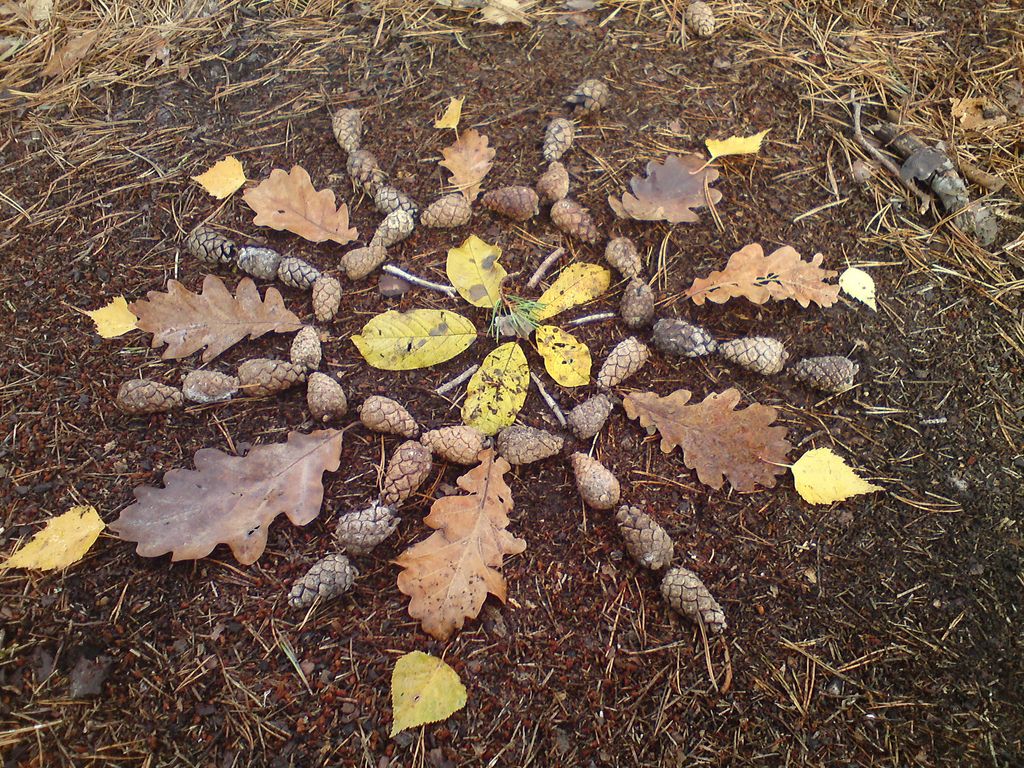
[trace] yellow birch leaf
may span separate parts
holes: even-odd
[[[106,526],[93,506],[75,506],[65,513],[49,521],[42,531],[38,532],[29,543],[19,549],[2,564],[4,568],[19,568],[45,570],[63,569],[82,559]]]
[[[392,676],[392,692],[393,722],[390,734],[391,738],[405,729],[445,720],[467,704],[467,692],[457,673],[442,660],[418,651],[413,651],[399,658],[395,665]]]
[[[707,139],[705,143],[710,155],[708,163],[720,157],[729,155],[754,154],[760,151],[763,140],[770,128],[745,138],[736,136],[721,140]]]
[[[470,380],[462,411],[464,423],[477,429],[486,435],[494,435],[503,428],[512,425],[525,402],[530,379],[527,359],[521,347],[515,342],[509,342],[496,348],[484,359],[479,369]]]
[[[448,360],[468,349],[476,339],[476,329],[470,320],[456,313],[444,310],[416,309],[405,312],[391,310],[373,317],[352,340],[361,354],[371,366],[386,370],[409,370],[432,366]]]
[[[498,247],[487,243],[475,235],[470,235],[460,247],[449,249],[447,259],[446,270],[449,280],[463,298],[473,306],[493,309],[500,299],[502,282],[508,273],[499,262],[502,252]]]
[[[604,293],[611,285],[611,274],[609,270],[599,265],[587,263],[574,263],[565,268],[556,280],[541,296],[538,301],[541,306],[535,318],[539,321],[546,320],[570,308],[590,301]]]
[[[461,118],[462,107],[465,97],[451,97],[448,107],[442,117],[434,123],[434,127],[440,129],[457,129]]]
[[[567,387],[583,386],[589,383],[592,364],[591,354],[589,348],[569,333],[555,326],[543,325],[536,328],[536,339],[538,351],[544,359],[546,371],[558,384]]]
[[[808,451],[791,467],[796,489],[803,499],[812,504],[828,504],[855,496],[885,489],[862,479],[837,455],[829,449],[821,448]]]
[[[94,322],[98,334],[103,338],[115,338],[137,328],[138,317],[129,308],[124,296],[116,296],[107,305],[99,309],[85,312]]]
[[[192,178],[204,188],[209,194],[218,199],[224,199],[236,191],[247,181],[240,161],[229,155],[215,164],[205,172]]]
[[[852,267],[845,270],[839,277],[839,286],[846,294],[870,307],[873,311],[877,311],[875,282],[869,273],[856,267]]]

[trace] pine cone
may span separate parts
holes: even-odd
[[[628,552],[641,566],[655,570],[659,570],[668,566],[671,562],[674,552],[673,542],[665,530],[655,520],[635,506],[623,505],[617,510],[616,519]]]
[[[698,576],[693,572],[681,566],[677,566],[666,573],[661,584],[662,595],[673,609],[695,622],[702,620],[709,634],[714,635],[720,634],[727,627],[724,612]]]
[[[643,280],[639,278],[633,278],[625,288],[620,307],[620,312],[626,326],[632,329],[638,329],[650,324],[653,319],[655,311],[655,300],[652,288]]]
[[[608,355],[597,376],[597,383],[599,387],[608,388],[616,386],[637,372],[646,364],[650,354],[648,347],[634,337],[629,337],[614,347]]]
[[[565,101],[576,106],[584,113],[593,113],[602,110],[608,103],[610,96],[609,88],[603,81],[595,79],[587,79],[580,83],[574,92]]]
[[[416,440],[409,440],[399,445],[396,449],[387,466],[382,482],[381,503],[390,506],[395,506],[409,498],[429,476],[432,466],[431,451]]]
[[[364,401],[359,409],[360,420],[368,429],[382,433],[399,435],[408,438],[415,438],[419,433],[419,428],[415,420],[407,410],[397,402],[389,398],[381,396],[371,396]]]
[[[446,461],[453,463],[467,465],[476,464],[478,455],[487,446],[487,439],[480,431],[470,426],[460,425],[427,431],[420,436],[420,443],[434,454]]]
[[[319,322],[329,322],[334,318],[340,307],[342,292],[340,282],[335,278],[321,274],[312,287],[312,304],[315,317]]]
[[[368,246],[352,249],[343,255],[340,262],[348,277],[353,281],[362,279],[372,273],[388,259],[387,249],[382,246],[372,243]]]
[[[185,399],[196,403],[205,404],[227,401],[237,392],[240,384],[238,377],[210,370],[195,370],[188,373],[183,380],[182,393]]]
[[[780,372],[783,368],[788,355],[782,342],[772,338],[764,337],[747,337],[737,339],[719,344],[718,352],[726,359],[752,371],[766,375],[772,375]]]
[[[246,245],[238,249],[236,261],[238,268],[255,278],[263,280],[272,280],[276,278],[278,269],[283,257],[275,250],[267,247],[251,245]]]
[[[371,247],[375,245],[387,248],[405,239],[414,231],[415,221],[412,215],[407,211],[399,209],[388,214],[380,224],[374,234],[370,244]]]
[[[347,153],[352,153],[359,149],[361,141],[362,129],[362,122],[360,110],[351,108],[338,110],[332,117],[332,129],[339,146]]]
[[[117,406],[126,413],[132,415],[138,415],[165,412],[181,406],[183,402],[183,395],[179,389],[147,379],[134,379],[125,382],[120,386],[116,401]]]
[[[320,559],[299,579],[293,585],[288,598],[290,606],[294,608],[309,607],[318,597],[323,601],[346,592],[358,575],[358,571],[350,563],[348,558],[342,554],[330,554]]]
[[[310,289],[315,281],[319,278],[321,274],[318,269],[302,259],[295,257],[283,257],[280,262],[277,273],[277,279],[289,287],[303,290]]]
[[[431,228],[454,228],[462,226],[469,222],[472,214],[471,206],[461,193],[456,193],[443,196],[436,200],[424,210],[420,217],[420,223],[424,226]]]
[[[564,118],[554,118],[548,123],[543,143],[543,155],[546,162],[559,161],[565,153],[571,147],[575,134],[575,126],[573,122]]]
[[[594,437],[604,426],[613,408],[613,402],[605,393],[598,393],[573,408],[567,416],[567,426],[579,440],[588,440]]]
[[[790,372],[798,379],[817,389],[832,392],[842,392],[852,387],[859,368],[857,364],[845,357],[839,356],[821,356],[802,359],[790,368]]]
[[[685,12],[685,18],[687,26],[697,37],[702,38],[710,37],[714,33],[716,26],[716,22],[714,14],[711,8],[704,2],[698,1],[690,3]]]
[[[296,334],[290,347],[290,359],[291,363],[308,371],[317,369],[322,359],[322,349],[319,334],[313,326],[303,326]]]
[[[632,240],[627,237],[618,237],[609,241],[605,250],[605,260],[626,279],[632,279],[638,277],[642,271],[642,265],[640,256]]]
[[[238,377],[240,384],[240,388],[246,395],[260,397],[274,394],[285,390],[305,380],[306,373],[304,368],[282,360],[259,358],[255,358],[243,362],[238,369]]]
[[[550,217],[555,226],[564,233],[588,243],[595,243],[600,234],[587,209],[572,199],[561,199],[553,204],[550,211]]]
[[[394,533],[400,521],[399,517],[394,514],[393,508],[383,505],[378,501],[374,501],[368,508],[343,514],[339,517],[335,531],[336,541],[341,551],[356,556],[367,554]]]
[[[203,263],[212,266],[226,265],[235,261],[237,248],[234,242],[211,228],[201,225],[193,229],[185,240],[186,249],[196,258]]]
[[[601,510],[612,509],[620,500],[620,485],[615,477],[602,463],[583,453],[578,452],[571,455],[570,459],[579,493],[585,503],[590,507]]]
[[[374,202],[379,212],[386,215],[398,210],[405,211],[415,218],[419,210],[418,206],[411,197],[392,186],[383,184],[376,188],[373,194]]]
[[[549,164],[547,169],[538,180],[535,186],[540,202],[545,204],[554,203],[565,198],[568,193],[570,181],[568,173],[562,162],[554,161]]]
[[[538,214],[539,208],[539,199],[537,194],[532,188],[524,186],[510,186],[493,190],[484,194],[481,200],[483,206],[496,213],[516,221],[523,222]]]
[[[652,338],[654,344],[663,354],[681,356],[692,358],[704,356],[715,352],[718,348],[718,343],[703,327],[678,319],[665,318],[657,321],[654,326]]]
[[[361,188],[368,194],[372,196],[377,187],[385,183],[387,176],[380,168],[376,156],[367,150],[357,149],[349,154],[346,165],[347,172],[354,184]]]
[[[504,458],[512,465],[523,465],[546,459],[556,455],[561,451],[564,445],[564,438],[544,430],[525,426],[514,426],[502,429],[497,438],[497,453]]]
[[[311,413],[316,420],[324,423],[341,418],[347,413],[348,403],[344,390],[338,381],[332,376],[315,371],[309,374],[307,385],[307,405]]]

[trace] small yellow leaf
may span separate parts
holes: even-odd
[[[116,296],[107,305],[99,309],[85,312],[95,323],[97,333],[103,338],[114,338],[122,335],[136,328],[138,319],[130,310],[124,296]]]
[[[204,188],[209,194],[218,199],[223,199],[229,196],[239,189],[247,181],[240,161],[233,156],[228,156],[215,164],[205,172],[192,178]]]
[[[32,540],[7,559],[2,567],[47,570],[53,570],[65,568],[82,559],[106,526],[93,506],[77,506],[49,521],[43,530],[37,533]]]
[[[471,235],[457,248],[453,248],[448,251],[446,270],[449,280],[463,298],[473,306],[493,309],[501,298],[501,285],[507,274],[499,262],[502,252],[498,247],[487,243],[475,235]]]
[[[582,263],[574,263],[564,269],[554,283],[543,293],[538,302],[541,306],[536,316],[537,321],[546,320],[570,308],[590,301],[604,293],[611,285],[611,274],[609,270],[596,264]]]
[[[885,489],[861,479],[842,459],[828,448],[809,450],[791,467],[796,489],[802,498],[812,504],[828,504],[855,496]]]
[[[477,429],[487,435],[494,435],[503,428],[513,424],[517,415],[524,405],[529,385],[529,369],[525,354],[516,342],[509,342],[496,348],[484,359],[479,369],[470,380],[462,412],[464,423]]]
[[[442,660],[418,651],[413,651],[399,658],[395,665],[392,676],[392,692],[393,722],[390,734],[391,738],[406,729],[444,720],[464,707],[467,701],[467,692],[457,673]]]
[[[839,285],[843,292],[855,299],[869,306],[872,310],[877,311],[876,300],[876,290],[874,281],[869,273],[856,267],[852,267],[845,270],[839,277]]]
[[[416,309],[405,312],[391,310],[371,318],[363,328],[361,333],[353,336],[352,341],[367,362],[374,367],[386,370],[409,370],[432,366],[448,360],[468,349],[476,339],[476,329],[470,320],[456,313],[444,310]]]
[[[442,117],[434,123],[434,127],[440,129],[457,129],[461,118],[462,107],[465,97],[451,97],[448,107]]]
[[[544,359],[546,371],[558,384],[568,387],[582,386],[589,383],[592,364],[591,354],[589,348],[569,333],[555,326],[543,325],[536,328],[536,339],[538,351]]]
[[[754,154],[760,151],[763,140],[770,128],[747,137],[731,137],[723,140],[706,139],[705,144],[711,156],[708,163],[720,157],[729,155]]]

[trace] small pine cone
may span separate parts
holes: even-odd
[[[350,280],[359,280],[369,275],[387,260],[388,256],[387,250],[383,246],[372,244],[368,246],[352,249],[343,255],[340,262]]]
[[[603,81],[595,79],[587,79],[580,83],[573,93],[565,101],[576,106],[584,113],[598,112],[607,106],[610,96],[609,88]]]
[[[337,111],[332,118],[332,129],[339,146],[347,153],[352,153],[359,149],[361,141],[362,129],[362,122],[360,110],[348,108]]]
[[[424,226],[431,228],[454,228],[462,226],[469,222],[472,214],[471,206],[461,193],[456,193],[443,196],[436,200],[424,210],[420,217],[420,223]]]
[[[571,147],[575,134],[575,126],[572,121],[564,118],[554,118],[548,123],[543,143],[543,155],[546,162],[559,161],[565,153]]]
[[[561,199],[553,204],[550,211],[551,220],[560,231],[588,243],[595,243],[599,237],[599,232],[590,215],[588,210],[575,201],[568,199]]]
[[[821,356],[802,359],[790,368],[790,372],[799,380],[817,389],[832,392],[842,392],[852,387],[859,368],[857,364],[845,357],[839,356]]]
[[[646,363],[649,358],[650,353],[647,346],[634,337],[629,337],[613,348],[607,357],[598,374],[597,381],[598,386],[608,388],[616,386],[639,371]]]
[[[392,399],[381,396],[371,396],[364,401],[359,409],[360,420],[368,429],[382,433],[399,435],[408,438],[415,438],[419,433],[419,426],[409,412],[401,405]]]
[[[567,416],[567,425],[574,435],[581,440],[588,440],[594,437],[605,425],[614,405],[611,399],[605,393],[600,393],[591,397],[573,408]]]
[[[653,319],[655,311],[655,300],[653,291],[649,284],[639,278],[634,278],[629,282],[624,291],[620,307],[620,313],[626,326],[632,329],[638,329],[649,325]]]
[[[407,211],[399,209],[391,212],[380,223],[371,240],[370,247],[375,245],[380,247],[387,248],[405,239],[414,231],[415,221],[412,215]]]
[[[126,413],[132,415],[150,414],[169,411],[183,404],[183,393],[177,388],[146,379],[134,379],[125,382],[120,386],[116,401],[117,406]]]
[[[716,26],[716,20],[713,11],[707,3],[698,0],[689,5],[685,12],[685,18],[687,26],[697,37],[704,38],[710,37],[714,33]]]
[[[320,322],[329,322],[334,318],[340,307],[342,293],[340,282],[335,278],[321,274],[312,287],[312,304],[315,317]]]
[[[601,510],[611,509],[619,502],[621,493],[619,482],[615,477],[602,463],[583,453],[578,452],[571,455],[570,459],[579,493],[586,504],[593,508]]]
[[[387,466],[382,482],[381,503],[390,506],[397,505],[409,498],[427,478],[432,468],[431,450],[414,440],[409,440],[398,446]]]
[[[283,391],[305,380],[306,373],[304,368],[282,360],[259,358],[255,358],[244,362],[238,367],[238,376],[240,387],[246,395],[258,397],[270,395]]]
[[[310,289],[321,274],[319,270],[302,259],[295,257],[286,257],[281,260],[277,273],[277,279],[287,286],[303,290]]]
[[[694,358],[708,355],[718,350],[718,343],[707,330],[700,326],[692,324],[684,320],[671,318],[666,318],[655,322],[652,338],[654,345],[664,354]]]
[[[565,198],[569,190],[569,176],[565,166],[560,162],[554,161],[549,164],[547,169],[538,180],[535,186],[540,202],[545,204],[554,203]]]
[[[399,517],[395,515],[392,507],[386,506],[375,500],[370,506],[365,509],[346,513],[339,517],[335,531],[336,541],[341,551],[356,556],[367,554],[394,533],[400,521]]]
[[[342,387],[334,377],[320,372],[311,372],[307,384],[307,405],[311,413],[316,420],[324,423],[341,418],[347,413],[348,405],[346,396]]]
[[[484,194],[481,200],[482,205],[492,211],[513,220],[522,222],[527,220],[538,214],[539,209],[539,199],[537,194],[532,188],[524,186],[509,186],[490,191]]]
[[[238,377],[210,370],[195,370],[188,373],[183,380],[182,391],[184,398],[192,402],[206,404],[227,401],[238,391],[239,383]]]
[[[766,375],[778,374],[783,368],[788,355],[782,342],[772,338],[764,337],[745,337],[722,343],[718,347],[718,352],[726,359],[752,371]]]
[[[480,431],[470,426],[460,425],[427,431],[420,436],[420,443],[434,454],[448,462],[465,465],[476,464],[479,453],[486,447],[487,439]]]
[[[393,186],[382,184],[376,188],[373,194],[374,202],[379,212],[386,215],[398,210],[403,210],[415,217],[419,211],[418,206],[413,199]]]
[[[642,271],[642,265],[639,253],[632,240],[627,237],[618,237],[609,241],[605,250],[605,260],[626,279],[632,279],[638,277]]]
[[[553,434],[545,430],[524,426],[511,426],[504,429],[498,434],[497,443],[497,452],[512,465],[523,465],[546,459],[556,455],[561,451],[564,445],[564,438],[559,435]]]
[[[203,263],[212,266],[230,264],[236,260],[237,248],[233,241],[208,227],[201,225],[193,229],[185,240],[186,249],[196,258]]]
[[[727,627],[724,612],[697,574],[679,565],[666,573],[661,584],[662,595],[673,609],[695,622],[702,620],[709,634],[718,635]]]
[[[367,150],[357,149],[349,154],[346,165],[346,169],[353,183],[371,195],[381,185],[386,181],[386,174],[380,169],[376,156]]]
[[[358,573],[357,569],[352,566],[345,555],[334,553],[326,556],[317,561],[303,576],[294,582],[288,600],[292,608],[306,608],[319,598],[323,601],[346,592],[351,586]]]
[[[272,280],[276,278],[278,269],[282,259],[281,254],[270,248],[261,246],[247,245],[238,249],[236,261],[239,269],[255,278],[263,280]]]
[[[290,347],[290,361],[295,365],[303,368],[308,371],[317,369],[322,359],[322,349],[319,334],[314,326],[303,326],[296,334]]]
[[[671,562],[674,552],[673,542],[663,527],[658,524],[654,519],[634,506],[624,505],[616,513],[616,520],[626,545],[626,549],[637,563],[653,570],[659,570],[668,566]]]

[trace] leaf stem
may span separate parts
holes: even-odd
[[[531,372],[531,378],[545,402],[563,428],[567,423],[564,414],[557,403],[547,391],[537,375]]]
[[[440,386],[435,390],[435,394],[439,395],[443,395],[450,391],[472,376],[479,368],[479,365],[474,364],[465,371],[459,375]]]
[[[600,322],[611,319],[616,318],[616,313],[611,311],[594,314],[575,319],[563,324],[568,327],[575,327]]]

